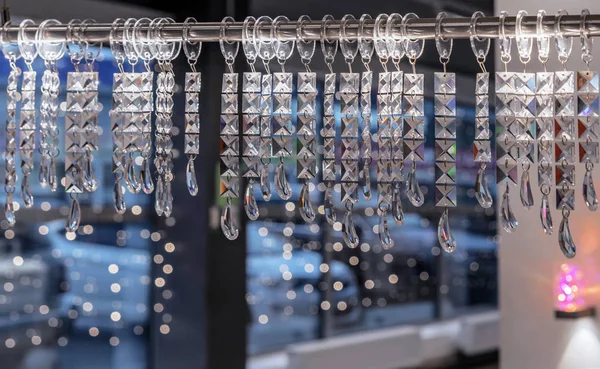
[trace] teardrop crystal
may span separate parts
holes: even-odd
[[[196,175],[195,170],[194,161],[191,157],[188,161],[186,168],[186,182],[188,190],[190,194],[190,195],[195,196],[198,194],[198,187]]]
[[[52,156],[50,160],[50,164],[48,174],[48,183],[51,191],[54,192],[57,190],[58,182],[57,177],[56,162],[56,158]]]
[[[476,198],[479,203],[481,207],[486,209],[491,207],[493,204],[493,199],[487,184],[487,180],[485,170],[485,166],[481,166],[476,177],[475,188],[475,192]]]
[[[264,201],[270,201],[271,197],[271,191],[269,174],[268,165],[266,164],[262,166],[260,174],[260,186]]]
[[[235,225],[233,221],[231,210],[231,205],[227,204],[222,210],[221,219],[221,227],[222,231],[226,238],[230,240],[234,240],[238,237],[239,231]]]
[[[365,163],[362,172],[364,180],[363,189],[363,194],[365,201],[370,201],[372,197],[371,186],[370,170],[369,165]]]
[[[168,217],[171,215],[173,208],[173,200],[172,189],[171,185],[172,185],[171,181],[166,181],[164,182],[163,203],[163,212],[164,216]]]
[[[26,174],[25,174],[21,183],[21,195],[23,202],[24,206],[27,208],[31,208],[33,206],[34,202],[34,198],[31,192],[30,185],[30,174],[28,173]]]
[[[553,232],[553,223],[550,206],[549,199],[547,195],[543,195],[542,197],[540,209],[540,220],[544,231],[547,235],[551,235]]]
[[[324,197],[324,203],[325,217],[328,223],[332,226],[336,221],[336,214],[333,202],[333,188],[331,184],[328,184],[325,190]]]
[[[314,220],[316,215],[311,202],[310,195],[309,185],[308,181],[303,184],[298,202],[300,214],[304,221],[311,224]]]
[[[583,194],[585,203],[589,210],[593,211],[597,210],[598,206],[598,201],[593,181],[592,171],[586,171],[583,182]]]
[[[437,233],[438,235],[438,240],[440,245],[446,252],[450,253],[454,251],[456,247],[456,242],[452,234],[450,227],[448,212],[448,208],[445,208],[443,213],[439,220]]]
[[[405,219],[401,201],[401,192],[399,188],[395,188],[393,191],[392,208],[392,213],[394,220],[395,224],[398,226],[402,226],[404,223],[404,219]]]
[[[342,227],[342,233],[343,239],[346,245],[351,248],[356,248],[359,243],[359,239],[356,230],[352,215],[352,211],[349,209],[345,211]]]
[[[76,232],[78,228],[80,223],[81,215],[80,205],[76,197],[73,195],[71,207],[69,213],[67,217],[66,224],[65,228],[67,232]]]
[[[421,190],[417,179],[416,170],[416,163],[413,161],[412,165],[407,177],[407,186],[406,193],[409,200],[413,206],[418,207],[422,206],[424,202],[424,196]]]
[[[155,211],[158,216],[162,216],[164,212],[164,184],[162,176],[158,176],[155,194]]]
[[[274,180],[275,178],[275,187],[278,194],[282,200],[287,200],[291,197],[292,193],[291,187],[287,179],[285,168],[283,161],[280,161],[276,168],[275,175]]]
[[[387,218],[387,211],[380,211],[379,219],[378,232],[380,241],[385,249],[393,247],[394,242],[390,234],[389,229]]]
[[[517,229],[518,223],[512,211],[510,203],[509,193],[509,189],[508,184],[502,200],[501,207],[501,221],[503,229],[507,232],[511,233],[513,229]]]
[[[568,258],[573,258],[576,254],[576,246],[572,238],[569,226],[569,222],[568,217],[563,217],[559,228],[559,232],[558,239],[560,248],[564,256]]]
[[[5,216],[8,223],[9,227],[13,227],[15,225],[16,221],[15,213],[14,209],[13,198],[11,191],[6,195],[5,208]]]
[[[123,191],[123,187],[121,185],[121,178],[120,176],[115,179],[115,182],[113,192],[113,198],[115,209],[118,214],[124,214],[126,210],[126,205]]]
[[[531,190],[531,185],[530,181],[529,170],[525,170],[522,174],[520,182],[520,197],[522,205],[528,209],[528,210],[532,208],[534,204],[533,194]]]
[[[244,207],[246,214],[250,220],[257,220],[259,216],[259,210],[258,206],[254,192],[254,181],[252,178],[248,183],[245,191],[244,202]]]
[[[125,179],[125,183],[127,188],[130,193],[135,194],[139,193],[142,187],[138,180],[136,171],[134,158],[132,156],[127,159],[125,170],[126,174]]]
[[[83,176],[83,185],[86,191],[90,192],[94,192],[98,187],[98,183],[95,177],[92,162],[92,156],[90,151],[88,150],[85,157],[85,164]]]
[[[48,158],[46,155],[42,155],[40,163],[39,174],[39,178],[38,176],[39,182],[41,187],[44,188],[47,186],[48,182]]]
[[[151,194],[154,190],[154,184],[152,178],[151,166],[150,162],[151,161],[144,157],[140,171],[140,176],[144,193]]]

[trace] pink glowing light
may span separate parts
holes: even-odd
[[[585,305],[584,300],[580,293],[582,290],[582,274],[575,266],[564,264],[561,267],[556,286],[557,286],[555,293],[556,299],[556,307],[560,310],[570,312],[581,310]]]

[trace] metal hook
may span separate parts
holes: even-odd
[[[386,14],[380,14],[376,17],[373,29],[373,36],[374,48],[376,53],[385,72],[387,72],[387,64],[389,60],[390,55],[389,50],[387,46],[386,34],[387,30],[387,21],[390,17]]]
[[[239,51],[239,42],[228,41],[226,37],[226,31],[230,23],[234,23],[235,21],[232,17],[228,16],[222,19],[219,32],[219,41],[220,49],[227,65],[228,65],[230,72],[233,73],[233,66],[236,57]]]
[[[469,29],[470,36],[469,37],[472,50],[483,73],[487,72],[485,65],[485,62],[490,49],[491,41],[490,39],[483,39],[477,36],[477,20],[485,16],[484,12],[478,11],[472,14]]]
[[[289,23],[289,18],[281,15],[276,17],[273,21],[273,32],[275,36],[276,43],[275,44],[275,55],[282,69],[282,72],[285,72],[284,67],[285,62],[290,58],[293,53],[295,42],[294,40],[288,41],[282,40],[279,34],[279,28],[282,23]]]
[[[7,34],[7,29],[11,24],[11,20],[6,20],[6,22],[2,25],[2,29],[0,31],[0,48],[5,58],[11,62],[11,67],[21,56],[21,52],[19,48],[19,43],[4,42],[8,39]]]
[[[358,41],[355,39],[353,40],[348,37],[347,32],[347,25],[350,20],[354,21],[356,20],[354,16],[350,14],[345,14],[342,19],[340,26],[340,48],[343,55],[347,64],[348,64],[350,73],[352,73],[352,64],[358,52]]]
[[[65,42],[58,41],[58,42],[47,41],[45,35],[47,25],[61,25],[62,23],[57,20],[53,19],[48,19],[39,24],[35,37],[35,43],[40,57],[46,61],[54,63],[63,56],[66,49]]]
[[[402,37],[394,38],[394,29],[399,21],[402,26],[403,18],[399,13],[393,13],[389,15],[386,24],[386,29],[385,34],[388,51],[393,63],[398,71],[400,70],[399,64],[401,60],[405,55],[405,48],[404,41]]]
[[[103,42],[100,42],[98,46],[95,42],[90,44],[87,40],[84,41],[86,46],[84,55],[89,69],[89,71],[93,71],[93,67],[96,60],[102,60],[102,52]],[[81,41],[81,36],[84,35],[88,25],[90,24],[94,24],[97,22],[93,19],[86,19],[81,22],[79,36]],[[89,51],[90,46],[93,47],[98,47],[98,51],[94,54],[93,52]]]
[[[408,25],[410,20],[416,19],[420,18],[414,13],[408,13],[403,17],[402,26],[402,34],[405,44],[405,51],[410,63],[413,67],[413,73],[416,73],[416,62],[418,58],[422,55],[424,49],[425,39],[417,40],[413,40],[409,37],[408,32]]]
[[[547,70],[546,64],[549,58],[550,46],[550,37],[546,35],[543,29],[543,19],[546,14],[546,10],[539,10],[537,14],[536,29],[536,40],[538,52],[538,59],[544,67],[544,71],[548,71]]]
[[[242,49],[246,58],[247,63],[249,66],[252,72],[256,71],[254,65],[256,61],[257,55],[258,50],[256,40],[254,37],[254,32],[249,32],[250,27],[254,27],[256,23],[256,19],[252,16],[247,16],[244,21],[242,28]]]
[[[589,32],[586,28],[586,24],[587,16],[590,15],[590,11],[587,9],[583,9],[581,13],[580,30],[580,38],[582,53],[581,57],[583,62],[587,65],[589,71],[591,61],[592,61],[593,57],[592,52],[593,43],[593,39],[589,36]]]
[[[442,23],[447,16],[446,12],[441,12],[436,16],[435,29],[435,42],[437,51],[439,55],[439,59],[441,64],[443,65],[444,73],[446,73],[446,67],[451,55],[453,46],[453,39],[445,39],[443,36],[442,27]]]
[[[327,38],[327,27],[330,22],[334,20],[333,15],[325,15],[322,20],[320,35],[321,47],[324,58],[327,65],[330,71],[330,73],[334,73],[332,64],[333,64],[337,52],[338,44],[338,39],[331,41]]]
[[[531,59],[531,54],[533,43],[533,38],[523,36],[522,27],[522,22],[525,15],[526,17],[528,13],[524,10],[520,10],[516,16],[515,29],[515,35],[517,47],[518,52],[520,61],[526,66]]]
[[[256,21],[253,28],[253,35],[254,39],[257,44],[258,55],[262,60],[267,74],[270,74],[270,70],[269,63],[275,56],[275,43],[274,30],[272,26],[273,20],[268,16],[260,16]],[[269,26],[269,37],[267,38],[262,37],[260,29],[265,24]]]
[[[505,19],[508,14],[506,11],[502,11],[499,16],[499,40],[501,55],[501,60],[505,66],[505,73],[507,70],[508,64],[511,60],[511,53],[512,39],[506,36]]]
[[[118,27],[125,22],[123,18],[116,18],[111,25],[111,29],[109,35],[109,44],[111,51],[121,73],[124,72],[123,68],[123,64],[126,56],[123,42],[119,41],[119,40],[116,36],[116,32]]]
[[[197,20],[193,17],[189,17],[185,19],[182,31],[183,47],[184,53],[186,56],[189,65],[192,71],[196,73],[196,68],[195,66],[199,57],[201,53],[202,47],[202,41],[197,41],[195,42],[190,40],[189,34],[192,24],[198,24]]]
[[[563,65],[566,71],[566,65],[571,53],[573,44],[573,40],[570,36],[568,42],[564,36],[561,27],[561,21],[563,16],[569,14],[564,10],[562,9],[557,12],[557,15],[555,21],[555,44],[558,54],[558,59]]]
[[[359,20],[358,36],[359,50],[361,57],[361,59],[367,71],[370,71],[370,64],[374,51],[374,42],[372,38],[365,37],[365,24],[367,20],[372,20],[372,17],[368,14],[363,14]]]
[[[304,24],[311,21],[310,17],[306,15],[299,16],[297,23],[296,31],[297,41],[296,46],[297,50],[302,62],[305,66],[308,72],[310,72],[309,64],[314,54],[316,47],[316,41],[306,41],[304,37],[303,30]]]

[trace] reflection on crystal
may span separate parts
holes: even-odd
[[[448,213],[448,209],[446,207],[439,220],[437,232],[438,238],[439,243],[443,250],[449,253],[453,252],[456,247],[456,242],[451,231],[450,226]]]
[[[512,211],[510,203],[509,186],[508,183],[502,199],[501,210],[501,223],[503,228],[507,233],[511,233],[515,229],[518,227],[518,223]]]
[[[569,259],[575,257],[576,253],[576,246],[572,238],[570,230],[568,217],[565,216],[564,215],[559,228],[559,232],[558,239],[560,248],[564,256]]]
[[[531,188],[529,176],[529,170],[524,170],[521,177],[520,186],[520,196],[521,202],[524,207],[529,210],[534,204],[533,194]]]
[[[545,234],[550,235],[553,233],[553,222],[551,213],[550,204],[548,196],[544,194],[542,197],[540,209],[540,220]]]
[[[583,184],[583,195],[585,203],[589,210],[593,211],[597,210],[598,206],[598,201],[593,180],[593,176],[591,170],[586,170],[586,173],[584,177]]]

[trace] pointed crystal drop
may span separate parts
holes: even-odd
[[[166,181],[164,182],[163,203],[163,212],[164,216],[168,217],[171,215],[173,208],[173,197],[172,192],[171,181]]]
[[[245,193],[244,198],[244,207],[246,214],[250,220],[257,220],[259,216],[259,210],[254,192],[254,181],[252,178],[248,183]]]
[[[140,169],[140,177],[142,182],[143,188],[144,193],[149,194],[151,194],[154,190],[154,182],[153,184],[151,169],[150,162],[151,161],[144,157],[142,165]]]
[[[198,187],[194,163],[193,159],[189,158],[186,169],[186,182],[188,190],[191,196],[196,196],[198,193]]]
[[[30,175],[26,174],[23,178],[21,185],[21,194],[24,206],[27,208],[31,208],[33,206],[34,202],[34,198],[31,192],[30,185]]]
[[[287,179],[285,168],[283,161],[280,161],[276,168],[275,175],[274,180],[275,178],[275,187],[278,194],[282,200],[287,200],[291,197],[292,193],[291,187]]]
[[[125,179],[125,183],[127,188],[130,193],[135,194],[139,193],[142,187],[138,180],[136,171],[135,166],[135,162],[133,157],[129,157],[126,164],[125,169],[126,174]]]
[[[550,206],[549,199],[547,195],[543,195],[541,202],[540,211],[540,220],[544,231],[547,235],[551,235],[553,232],[553,223]]]
[[[509,194],[509,187],[507,186],[506,190],[503,196],[501,207],[501,221],[503,229],[510,234],[512,230],[517,228],[518,224],[517,220],[516,220],[511,208]]]
[[[7,193],[5,205],[5,216],[8,223],[9,227],[13,227],[14,226],[16,221],[14,208],[13,199],[12,193]]]
[[[450,253],[454,251],[456,247],[456,242],[452,234],[450,227],[448,212],[448,208],[445,208],[443,213],[439,220],[437,234],[438,232],[438,240],[440,245],[446,252]]]
[[[475,188],[475,192],[476,198],[482,208],[490,208],[494,202],[487,184],[487,181],[485,171],[485,166],[481,166],[476,177]]]
[[[262,166],[260,176],[260,186],[264,201],[270,201],[271,197],[271,192],[268,165],[266,164]]]
[[[305,182],[302,187],[298,203],[300,214],[303,219],[306,223],[312,223],[314,220],[316,215],[311,202],[309,186],[308,182]]]
[[[366,162],[363,169],[364,184],[363,187],[363,194],[365,201],[370,201],[372,197],[371,188],[371,182],[369,166]]]
[[[534,201],[533,194],[531,190],[531,186],[529,174],[529,170],[525,170],[522,174],[520,184],[520,197],[522,205],[529,210],[534,205]]]
[[[81,215],[80,205],[76,197],[73,196],[72,201],[71,207],[67,219],[65,228],[67,232],[76,232],[78,228],[80,223]]]
[[[401,193],[399,188],[395,189],[394,188],[392,203],[392,213],[394,220],[395,224],[398,226],[402,226],[404,223],[404,214],[401,201]]]
[[[230,240],[234,240],[238,237],[239,231],[235,225],[233,221],[231,210],[231,205],[227,204],[222,210],[221,219],[221,227],[222,231],[226,238]]]
[[[84,188],[89,192],[93,192],[98,188],[98,183],[95,177],[93,169],[91,152],[90,154],[89,150],[86,154],[85,162],[84,177]]]
[[[408,174],[407,179],[407,188],[406,193],[409,200],[413,206],[418,207],[422,206],[424,202],[424,196],[421,190],[417,179],[416,170],[416,164],[417,163],[413,162],[411,169]]]
[[[583,182],[583,194],[585,203],[589,210],[593,211],[597,210],[598,206],[598,201],[593,181],[592,171],[586,171]]]
[[[50,162],[50,164],[48,172],[48,183],[51,191],[54,192],[57,190],[58,183],[57,176],[56,165],[56,161],[55,157],[51,157]]]
[[[39,174],[39,182],[41,187],[44,188],[47,186],[48,182],[48,160],[46,155],[42,155],[40,163]]]
[[[120,177],[118,177],[115,181],[113,192],[113,197],[115,209],[118,214],[124,214],[126,210],[126,205],[122,186],[121,185]]]
[[[576,246],[572,238],[570,230],[569,225],[568,217],[563,217],[559,228],[559,232],[558,239],[560,248],[564,256],[568,258],[573,258],[576,254]]]
[[[359,243],[359,239],[355,227],[352,216],[352,211],[348,209],[345,213],[342,225],[342,233],[343,239],[346,245],[351,248],[356,248]]]
[[[336,221],[336,213],[334,208],[333,199],[333,189],[332,185],[328,185],[326,188],[324,196],[324,203],[325,217],[327,221],[330,225],[333,225]]]
[[[158,216],[162,216],[164,211],[164,184],[163,180],[161,176],[158,176],[156,187],[155,198],[155,209],[156,213]]]
[[[388,225],[387,216],[387,211],[381,211],[379,217],[379,223],[378,228],[379,238],[384,248],[389,248],[393,246],[394,242],[390,234]]]

